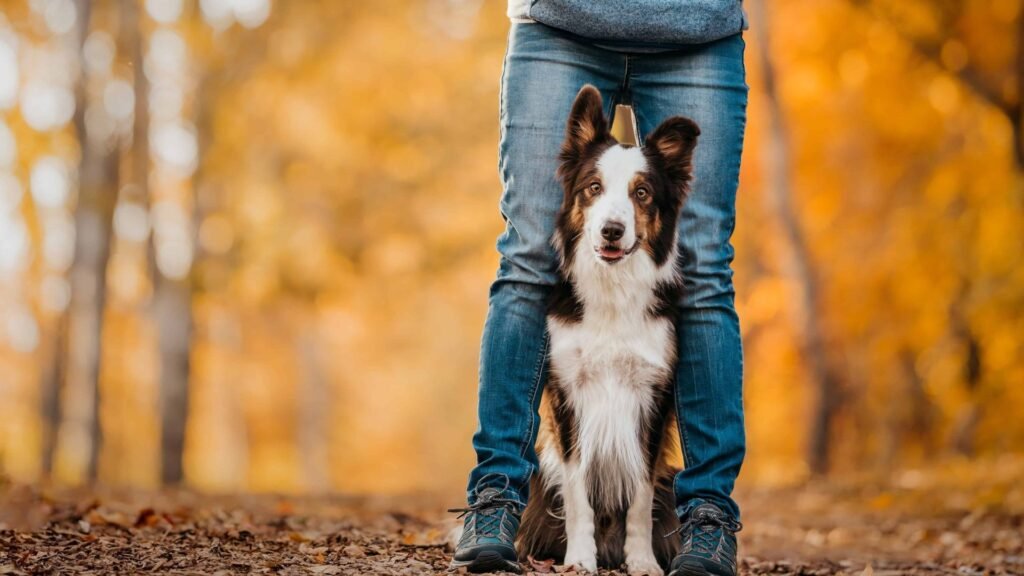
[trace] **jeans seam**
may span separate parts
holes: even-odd
[[[677,425],[680,437],[680,446],[684,465],[684,469],[690,467],[692,461],[690,456],[689,443],[685,428],[685,415],[680,408],[678,369],[677,366],[675,389],[673,396],[677,418]]]
[[[630,103],[632,107],[632,96],[629,92],[630,88],[629,83],[631,72],[631,57],[627,54],[624,58],[624,69],[622,82],[621,82],[619,91],[620,95],[620,99]]]
[[[642,147],[643,139],[644,135],[642,133],[641,126],[643,113],[640,106],[634,100],[632,105],[634,129],[638,145]]]
[[[542,338],[541,353],[537,364],[534,369],[535,374],[531,392],[530,400],[531,412],[530,411],[529,431],[520,448],[520,457],[524,458],[529,447],[535,442],[534,431],[536,420],[538,416],[537,411],[535,408],[537,394],[541,387],[543,376],[543,368],[547,358],[548,350],[548,334],[546,329]]]
[[[506,163],[503,159],[505,155],[502,152],[508,137],[508,131],[510,122],[508,121],[506,107],[507,71],[511,53],[511,40],[512,32],[511,28],[506,37],[506,47],[502,62],[502,66],[499,81],[498,107],[499,115],[499,132],[497,146],[498,158],[497,167],[504,187],[504,183],[508,181]],[[502,217],[507,221],[503,212]]]

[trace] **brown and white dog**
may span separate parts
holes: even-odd
[[[588,85],[578,93],[570,114],[557,173],[565,191],[553,241],[560,258],[560,281],[554,290],[547,317],[550,340],[550,373],[542,404],[542,425],[537,445],[541,468],[533,480],[533,496],[524,514],[518,543],[521,556],[560,561],[593,572],[599,565],[616,568],[625,563],[630,574],[661,575],[679,546],[677,540],[662,537],[678,527],[672,491],[673,472],[666,459],[675,437],[674,374],[677,353],[675,305],[682,286],[677,260],[677,223],[691,176],[691,157],[700,130],[693,121],[678,116],[667,119],[648,136],[642,148],[620,143],[611,134],[598,89]]]

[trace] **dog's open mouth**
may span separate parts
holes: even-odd
[[[625,250],[618,246],[604,245],[598,251],[599,255],[604,262],[612,263],[621,260],[626,254]]]
[[[636,242],[628,250],[623,248],[617,244],[604,244],[597,251],[600,258],[605,262],[611,264],[615,263],[621,260],[626,256],[632,254],[639,247],[641,238],[637,238]]]

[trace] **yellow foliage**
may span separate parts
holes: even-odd
[[[188,48],[180,108],[199,146],[197,171],[179,179],[150,162],[151,202],[179,207],[194,244],[187,281],[191,292],[190,388],[185,467],[188,483],[209,490],[396,492],[435,488],[458,492],[471,465],[479,339],[497,259],[493,241],[502,229],[496,161],[498,85],[508,23],[502,2],[320,2],[276,2],[270,18],[255,29],[211,30],[195,9],[174,26]],[[1024,187],[1009,110],[1019,101],[1014,48],[1021,2],[966,3],[953,19],[934,2],[772,0],[773,51],[781,101],[790,129],[792,198],[820,290],[820,309],[811,311],[824,328],[829,359],[840,369],[841,403],[832,434],[833,470],[840,474],[920,465],[958,451],[965,437],[976,456],[1021,450],[1024,440],[1024,243]],[[778,262],[782,234],[763,198],[769,115],[756,53],[759,21],[748,34],[749,118],[735,237],[737,305],[744,333],[748,456],[743,482],[774,485],[800,482],[810,474],[805,451],[816,398],[793,299],[801,289]],[[44,281],[67,273],[46,268],[47,212],[31,197],[30,174],[36,159],[51,154],[76,167],[82,153],[73,127],[34,131],[13,107],[0,114],[16,140],[17,156],[9,170],[23,188],[15,217],[29,230],[28,264],[0,280],[0,472],[19,478],[39,478],[43,425],[39,388],[54,360],[61,315],[43,306]],[[99,477],[113,483],[150,486],[160,481],[160,358],[153,310],[156,288],[149,244],[115,236],[106,274],[108,284],[100,380],[104,440]],[[85,465],[83,429],[74,421],[61,427],[56,477],[77,482]],[[7,2],[3,12],[26,49],[49,41],[38,15]],[[28,350],[14,346],[7,319],[24,308],[36,320],[39,341]],[[129,178],[135,152],[126,138],[118,150],[121,179]],[[116,36],[112,7],[106,7],[92,26]],[[120,52],[113,68],[126,79],[136,63]],[[883,493],[871,505],[885,509],[892,497]],[[65,405],[84,401],[73,391],[65,394]],[[144,32],[151,38],[157,24],[145,19]],[[150,217],[159,237],[163,220]]]

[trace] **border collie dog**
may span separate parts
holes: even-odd
[[[542,425],[537,444],[540,468],[532,481],[534,495],[524,513],[518,546],[522,558],[554,559],[593,572],[599,565],[616,569],[624,563],[630,574],[661,575],[678,548],[676,540],[663,537],[678,527],[672,490],[673,469],[666,462],[675,436],[674,375],[677,352],[675,304],[682,288],[677,259],[677,223],[691,175],[691,157],[700,130],[694,122],[681,116],[667,119],[648,136],[642,148],[620,143],[611,135],[599,91],[588,84],[578,94],[571,110],[557,174],[565,191],[553,241],[560,258],[560,280],[553,292],[546,320],[550,338],[550,373],[542,403]]]

